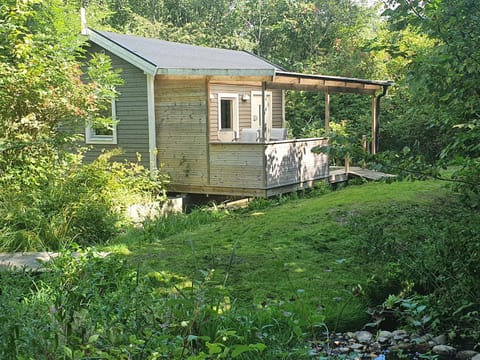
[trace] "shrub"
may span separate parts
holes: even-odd
[[[57,250],[70,247],[74,243],[82,246],[105,242],[113,238],[125,223],[124,212],[126,205],[164,199],[164,186],[167,177],[158,174],[152,177],[146,168],[137,163],[125,162],[121,163],[110,162],[110,158],[120,153],[116,151],[102,154],[92,164],[81,164],[81,156],[66,158],[64,162],[53,162],[43,169],[44,180],[28,188],[18,187],[18,182],[3,183],[4,187],[0,191],[0,248],[11,251],[42,250]]]
[[[477,293],[480,291],[478,263],[478,255],[480,251],[480,215],[454,198],[441,198],[432,203],[421,205],[395,204],[351,217],[352,234],[357,234],[353,243],[359,254],[372,264],[374,276],[367,293],[374,304],[384,301],[390,295],[400,295],[402,308],[412,296],[420,296],[433,320],[424,326],[434,331],[448,333],[458,341],[480,341],[478,309],[479,305]]]
[[[311,358],[309,338],[322,329],[323,318],[322,314],[306,314],[301,304],[301,292],[295,301],[280,301],[249,308],[240,308],[216,279],[214,271],[199,271],[197,279],[188,279],[178,274],[168,274],[161,272],[142,273],[140,265],[132,264],[118,256],[112,255],[102,259],[90,251],[73,257],[71,253],[66,253],[47,265],[47,271],[37,275],[26,272],[0,272],[0,332],[8,335],[0,337],[0,358],[16,358],[50,359],[55,358],[150,359],[210,359],[233,358],[246,359]]]

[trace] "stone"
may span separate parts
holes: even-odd
[[[392,332],[384,330],[382,330],[378,333],[378,337],[389,339],[389,338],[393,337],[393,336]]]
[[[446,345],[448,341],[448,339],[446,335],[442,334],[442,335],[437,336],[432,339],[433,343],[434,341],[436,345]]]
[[[384,344],[388,342],[389,340],[389,338],[383,337],[378,337],[377,340],[379,343]]]
[[[396,330],[392,332],[393,341],[394,340],[398,342],[403,340],[408,337],[408,335],[406,331],[402,330]]]
[[[403,336],[403,337],[407,336],[407,332],[404,330],[396,330],[392,332],[392,336]]]
[[[450,357],[455,355],[456,353],[456,349],[453,347],[446,345],[437,345],[432,348],[432,352],[437,355],[445,357]]]
[[[476,355],[470,360],[480,360],[480,354]]]
[[[473,350],[461,350],[463,351],[458,351],[456,355],[456,359],[463,360],[469,360],[473,359],[476,355],[480,355],[479,353]],[[480,360],[480,357],[479,358]]]
[[[382,348],[380,343],[379,342],[375,342],[370,345],[370,351],[376,353],[381,352]]]
[[[415,348],[415,344],[409,343],[401,343],[399,344],[394,345],[390,347],[389,346],[389,350],[394,351],[409,351]]]
[[[364,345],[356,343],[357,344],[354,344],[350,345],[350,349],[354,350],[355,351],[359,351],[363,349],[364,347]]]
[[[370,343],[373,338],[373,334],[367,331],[357,331],[355,334],[355,335],[357,339],[360,343]]]

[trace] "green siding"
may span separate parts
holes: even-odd
[[[122,70],[120,74],[124,81],[123,85],[117,88],[120,94],[116,101],[116,115],[119,122],[117,126],[117,145],[102,144],[88,145],[94,147],[86,153],[85,161],[91,161],[95,159],[103,149],[121,148],[125,153],[117,160],[127,159],[131,161],[137,161],[137,153],[141,154],[141,163],[149,169],[149,146],[148,123],[147,96],[147,83],[146,76],[142,71],[120,58],[110,53],[103,51],[112,58],[112,68]],[[99,52],[104,50],[93,44],[89,49],[90,52]]]

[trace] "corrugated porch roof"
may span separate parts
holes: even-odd
[[[330,93],[357,93],[370,95],[374,95],[377,91],[382,90],[387,87],[393,85],[393,81],[384,81],[353,78],[334,76],[297,73],[277,70],[272,81],[266,81],[266,88],[275,89],[275,88],[296,90],[319,91],[327,91]]]

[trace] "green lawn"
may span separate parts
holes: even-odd
[[[363,211],[396,204],[433,204],[438,197],[447,192],[440,181],[415,182],[373,183],[349,187],[322,195],[292,199],[254,210],[220,213],[202,225],[192,221],[190,226],[180,225],[169,235],[163,237],[160,224],[151,224],[145,231],[135,230],[118,239],[109,249],[123,251],[131,262],[160,281],[181,287],[200,277],[200,270],[214,270],[213,281],[220,286],[224,285],[231,298],[244,307],[269,305],[280,302],[297,302],[310,314],[323,313],[331,330],[356,329],[368,320],[364,298],[358,295],[358,285],[365,286],[372,272],[371,266],[360,260],[352,249],[351,242],[353,238],[347,225],[350,216]]]

